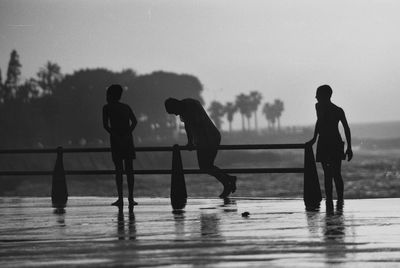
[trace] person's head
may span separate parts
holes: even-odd
[[[179,115],[181,110],[181,101],[178,100],[174,98],[168,98],[164,103],[167,113],[172,114]]]
[[[117,84],[113,84],[107,88],[107,94],[106,92],[107,98],[107,102],[115,102],[120,101],[123,90],[121,86],[122,85]]]
[[[319,87],[318,86],[316,94],[316,98],[318,101],[319,102],[324,102],[322,103],[330,102],[330,99],[332,95],[332,90],[330,86],[328,85],[323,85]]]

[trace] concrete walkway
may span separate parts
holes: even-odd
[[[318,212],[305,212],[302,199],[231,199],[228,203],[218,199],[189,199],[184,214],[172,214],[169,199],[158,199],[142,198],[138,199],[139,204],[131,215],[124,207],[124,213],[118,213],[117,208],[108,205],[114,200],[110,198],[83,197],[77,198],[71,197],[64,214],[56,214],[51,207],[49,198],[0,198],[0,267],[73,267],[77,266],[98,267],[118,267],[122,266],[137,267],[149,266],[178,267],[368,267],[400,267],[400,199],[380,199],[346,200],[343,212],[326,213],[324,207]],[[242,217],[242,212],[250,212],[249,217]]]

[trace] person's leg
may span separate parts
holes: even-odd
[[[224,186],[224,190],[220,195],[221,198],[225,198],[236,189],[236,177],[228,175],[229,174],[224,173],[221,169],[214,165],[214,163],[217,153],[217,147],[200,147],[197,151],[198,162],[200,169],[207,170],[208,174],[214,177]]]
[[[337,160],[332,164],[333,176],[333,177],[335,184],[337,195],[338,203],[343,202],[344,198],[344,185],[341,173],[341,160]]]
[[[333,188],[332,181],[332,168],[331,163],[323,162],[322,165],[324,173],[324,178],[325,192],[326,200],[332,200],[332,186]]]
[[[324,181],[325,189],[326,203],[326,207],[327,211],[332,211],[333,209],[332,187],[332,168],[331,163],[323,162],[322,161],[322,165],[324,172]]]
[[[137,204],[134,200],[133,194],[134,188],[134,181],[133,164],[133,160],[131,159],[125,159],[125,168],[127,176],[128,190],[129,194],[128,195],[129,207],[132,207]]]
[[[123,191],[122,187],[123,181],[122,182],[123,170],[123,163],[122,159],[113,159],[114,165],[115,165],[116,175],[115,180],[116,178],[116,182],[118,197],[117,201],[116,201],[111,205],[118,206],[122,206],[123,204]]]
[[[223,184],[224,184],[226,179],[223,173],[224,172],[221,172],[219,168],[214,165],[214,161],[216,157],[217,153],[217,149],[212,147],[200,147],[197,151],[197,153],[199,168],[203,170],[207,170],[208,174],[215,177],[215,178]]]

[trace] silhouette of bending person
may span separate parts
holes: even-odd
[[[128,188],[129,194],[128,198],[129,204],[129,209],[133,209],[133,206],[138,204],[134,201],[133,194],[134,183],[133,164],[133,159],[135,159],[135,153],[132,133],[137,124],[136,118],[130,107],[123,103],[119,102],[123,90],[120,85],[111,85],[107,90],[106,96],[107,98],[107,103],[103,108],[103,126],[108,133],[110,133],[110,139],[112,158],[115,166],[116,174],[116,183],[118,195],[118,199],[114,203],[110,204],[121,208],[123,205],[123,179],[122,181],[124,166],[127,176]]]
[[[317,162],[321,162],[324,172],[326,203],[328,209],[333,209],[333,205],[332,190],[333,186],[332,179],[334,180],[336,188],[338,206],[343,206],[344,196],[343,197],[344,187],[341,172],[341,161],[348,157],[348,161],[352,160],[353,154],[351,144],[351,133],[343,109],[337,106],[331,102],[332,88],[328,85],[323,85],[317,88],[316,97],[319,103],[316,103],[317,122],[316,123],[313,138],[307,143],[314,144],[318,136],[316,159]],[[341,122],[343,126],[347,143],[347,149],[344,153],[344,143],[342,140],[338,127],[338,122]]]
[[[199,101],[190,98],[179,100],[172,98],[170,98],[165,101],[165,106],[167,113],[172,114],[179,115],[185,126],[188,142],[187,146],[191,147],[196,145],[198,162],[200,169],[206,170],[208,174],[212,175],[222,184],[224,188],[222,192],[219,196],[221,198],[225,198],[236,191],[236,177],[227,174],[214,165],[214,162],[218,151],[217,147],[219,146],[221,139],[220,133],[211,120],[202,106]]]

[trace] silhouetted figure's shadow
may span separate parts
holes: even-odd
[[[237,212],[238,208],[237,210],[236,200],[228,198],[224,198],[223,200],[223,204],[219,206],[222,207],[224,212]]]
[[[235,199],[225,198],[222,200],[224,201],[223,206],[225,206],[236,205],[236,201]]]
[[[173,216],[175,223],[175,235],[177,240],[183,240],[185,236],[185,213],[184,215],[183,211],[179,211],[179,213],[173,212]]]
[[[327,210],[325,218],[325,224],[323,232],[326,251],[325,249],[327,259],[326,260],[327,264],[337,264],[343,262],[345,259],[347,250],[345,240],[345,221],[343,213],[343,207],[339,205],[336,209],[336,212],[332,210],[330,211]]]
[[[135,159],[135,153],[132,133],[137,124],[136,117],[129,106],[120,102],[120,100],[123,90],[120,85],[111,85],[107,90],[107,103],[103,108],[103,126],[110,135],[110,139],[112,158],[115,166],[116,174],[116,181],[118,196],[118,200],[111,205],[122,207],[123,205],[123,191],[122,187],[123,183],[122,179],[125,164],[125,170],[127,175],[128,189],[129,194],[128,198],[129,204],[129,208],[132,209],[134,205],[137,205],[133,197],[134,180],[133,167],[133,159]]]
[[[135,216],[133,212],[129,212],[129,215],[128,228],[126,233],[125,226],[125,219],[124,214],[122,210],[119,210],[117,218],[117,222],[118,240],[135,240],[136,238],[136,231]]]
[[[220,195],[220,198],[225,198],[236,191],[236,176],[230,176],[214,165],[215,160],[221,140],[221,136],[220,133],[211,120],[202,106],[199,101],[190,98],[179,100],[172,98],[170,98],[165,101],[165,106],[167,113],[177,115],[179,115],[181,119],[184,123],[187,136],[189,149],[196,145],[198,163],[200,168],[216,178],[224,187],[223,191]]]
[[[59,208],[55,208],[53,211],[54,214],[61,215],[65,214],[66,212],[65,208],[61,207]]]
[[[128,234],[129,240],[135,240],[136,238],[136,227],[135,214],[133,212],[129,212],[129,217],[128,230]]]
[[[125,240],[125,225],[124,214],[122,210],[119,210],[118,214],[117,223],[118,236],[118,240]]]
[[[307,223],[309,232],[314,235],[317,236],[319,235],[320,221],[320,215],[319,211],[306,211]]]
[[[331,102],[332,89],[329,85],[325,85],[318,87],[315,98],[319,101],[316,105],[317,119],[313,138],[307,143],[313,145],[318,137],[316,157],[316,162],[321,162],[324,172],[326,203],[327,210],[333,210],[333,201],[332,190],[333,186],[332,179],[335,182],[338,205],[343,204],[344,196],[343,194],[344,190],[343,181],[341,173],[341,161],[347,158],[349,162],[353,156],[351,145],[351,133],[343,109],[337,106]],[[338,122],[341,122],[344,128],[347,144],[347,149],[344,153],[344,143],[342,140],[338,127]]]
[[[313,239],[317,239],[321,238],[325,249],[324,251],[326,255],[326,263],[330,265],[340,263],[345,259],[346,251],[347,251],[345,239],[346,234],[345,225],[345,221],[343,213],[343,206],[340,204],[336,206],[336,212],[334,209],[330,210],[326,210],[326,214],[316,211],[306,211],[308,229],[310,233],[313,237]]]
[[[57,215],[57,223],[58,223],[60,227],[64,227],[66,226],[65,223],[65,218],[66,210],[63,208],[55,208],[53,211],[54,214]]]

